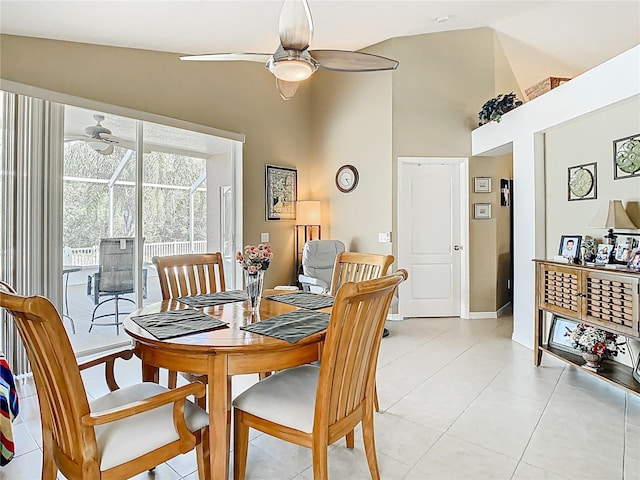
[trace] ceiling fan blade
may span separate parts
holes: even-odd
[[[180,60],[191,61],[249,61],[266,63],[271,58],[271,54],[259,53],[221,53],[219,54],[210,54],[186,56],[180,57]]]
[[[111,146],[116,145],[120,147],[135,151],[136,149],[136,142],[125,139],[110,134],[106,134],[102,133],[104,134],[100,134],[100,138],[106,142],[110,143]],[[143,150],[144,153],[151,153],[151,150],[145,146]]]
[[[282,99],[288,100],[294,96],[301,82],[290,82],[286,81],[276,78],[276,85]]]
[[[349,51],[335,50],[313,50],[309,52],[313,58],[318,64],[319,68],[327,70],[349,72],[360,72],[390,70],[395,70],[400,63],[395,60],[380,56],[366,53]]]
[[[279,23],[279,36],[282,47],[286,50],[293,50],[302,51],[307,49],[311,41],[313,34],[313,23],[309,6],[307,0],[285,0],[281,12]]]
[[[112,144],[107,147],[107,148],[96,152],[102,155],[110,155],[113,153],[114,149],[114,145]]]

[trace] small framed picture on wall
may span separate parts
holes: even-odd
[[[640,134],[630,136],[613,141],[614,180],[640,176]]]
[[[567,182],[568,192],[568,201],[597,199],[597,162],[592,163],[579,165],[568,168],[568,178]]]
[[[491,193],[491,177],[474,177],[474,193]]]
[[[491,219],[491,204],[487,203],[475,203],[474,206],[474,219]]]

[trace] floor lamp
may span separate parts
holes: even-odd
[[[321,238],[321,205],[320,201],[306,200],[308,201],[296,201],[295,249],[296,255],[296,281],[298,276],[302,271],[302,256],[305,243],[310,240],[317,240]]]

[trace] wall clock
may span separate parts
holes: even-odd
[[[346,193],[353,191],[357,187],[359,179],[359,174],[356,168],[352,165],[344,165],[338,169],[336,174],[335,181],[337,187],[341,192]]]
[[[568,168],[568,200],[583,200],[596,198],[596,181],[597,164],[595,163],[580,165]]]

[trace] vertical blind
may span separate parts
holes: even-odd
[[[62,268],[62,196],[64,105],[39,99],[5,92],[3,96],[3,110],[2,153],[0,172],[0,279],[11,285],[21,295],[44,295],[60,307],[62,300],[62,285],[60,279]],[[0,317],[0,347],[18,378],[29,373],[29,365],[16,329],[10,316],[3,311]]]

